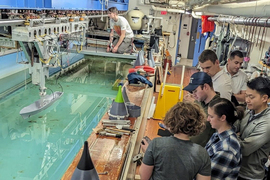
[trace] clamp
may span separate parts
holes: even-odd
[[[143,154],[142,153],[138,153],[140,154],[135,155],[132,160],[133,160],[133,163],[137,163],[138,166],[141,165],[141,162],[143,158]]]

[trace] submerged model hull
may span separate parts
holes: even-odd
[[[22,109],[21,108],[20,115],[25,119],[26,119],[33,115],[38,113],[44,110],[50,106],[63,95],[63,92],[62,92],[57,91],[49,95],[47,95],[41,99],[33,103],[28,106],[27,106]]]

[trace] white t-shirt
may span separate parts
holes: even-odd
[[[246,91],[247,87],[247,83],[248,79],[247,75],[240,69],[235,75],[231,76],[232,75],[228,72],[227,67],[226,65],[223,69],[223,72],[229,75],[229,77],[231,77],[232,88],[232,92],[235,94],[241,93],[239,92],[242,91]]]
[[[125,37],[128,38],[133,38],[134,36],[133,32],[128,22],[124,17],[120,16],[118,16],[118,19],[116,23],[113,19],[110,19],[110,28],[115,30],[114,31],[120,36],[121,36],[121,30],[125,30],[126,32]]]
[[[223,72],[225,71],[221,70],[213,76],[212,79],[214,91],[219,92],[221,98],[225,98],[231,101],[232,91],[231,79],[229,75]]]

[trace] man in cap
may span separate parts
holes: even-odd
[[[187,94],[184,98],[184,101],[195,102],[201,105],[204,110],[204,111],[208,116],[207,109],[208,111],[208,106],[210,102],[219,98],[220,98],[219,93],[216,93],[213,88],[212,78],[206,73],[202,72],[199,72],[195,73],[191,76],[189,85],[183,89],[187,91],[191,94]],[[199,144],[204,147],[215,131],[211,126],[209,122],[207,121],[205,122],[206,126],[205,130],[203,132],[196,136],[190,137],[191,141],[195,143]]]

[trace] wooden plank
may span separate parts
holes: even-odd
[[[116,180],[120,178],[122,170],[126,157],[127,153],[127,149],[129,145],[130,141],[130,136],[124,135],[120,138],[117,138],[97,135],[93,132],[87,140],[89,144],[89,148],[92,160],[98,173],[109,172],[105,175],[99,175],[100,180]],[[137,105],[140,105],[142,101],[144,93],[144,90],[139,87],[135,87],[127,86],[127,93],[131,102]],[[64,175],[63,174],[62,180],[70,180],[76,167],[81,157],[82,151],[82,147],[81,149],[74,159]],[[98,129],[103,127],[100,121],[96,128]],[[135,122],[135,118],[130,118],[132,126]],[[106,113],[102,119],[109,119],[108,114]]]
[[[162,124],[162,120],[154,119],[150,118],[147,122],[145,130],[144,136],[148,136],[151,139],[158,137],[161,137],[157,135],[158,129],[160,129],[159,125],[158,124],[160,121]],[[182,66],[180,65],[175,65],[177,66],[173,66],[171,72],[172,72],[171,75],[168,75],[166,81],[167,83],[178,84],[180,85],[182,70]],[[188,85],[189,83],[190,77],[193,73],[197,72],[196,68],[192,67],[186,67],[185,72],[184,82],[183,83],[184,87]],[[155,96],[155,103],[157,103],[158,96],[158,92],[156,92],[152,95]],[[140,174],[139,173],[139,165],[136,170],[136,175]],[[184,91],[184,95],[188,92]]]
[[[151,88],[145,90],[145,93],[141,107],[142,107],[141,115],[136,121],[135,125],[135,129],[137,129],[137,131],[131,138],[131,144],[130,151],[127,158],[124,171],[123,171],[121,179],[126,180],[132,180],[135,178],[135,174],[137,166],[137,163],[134,163],[132,160],[135,155],[137,155],[140,150],[140,146],[141,140],[143,136],[145,130],[147,119],[148,114],[151,102],[152,95],[153,93],[153,89]],[[154,80],[153,76],[150,80],[152,83]]]

